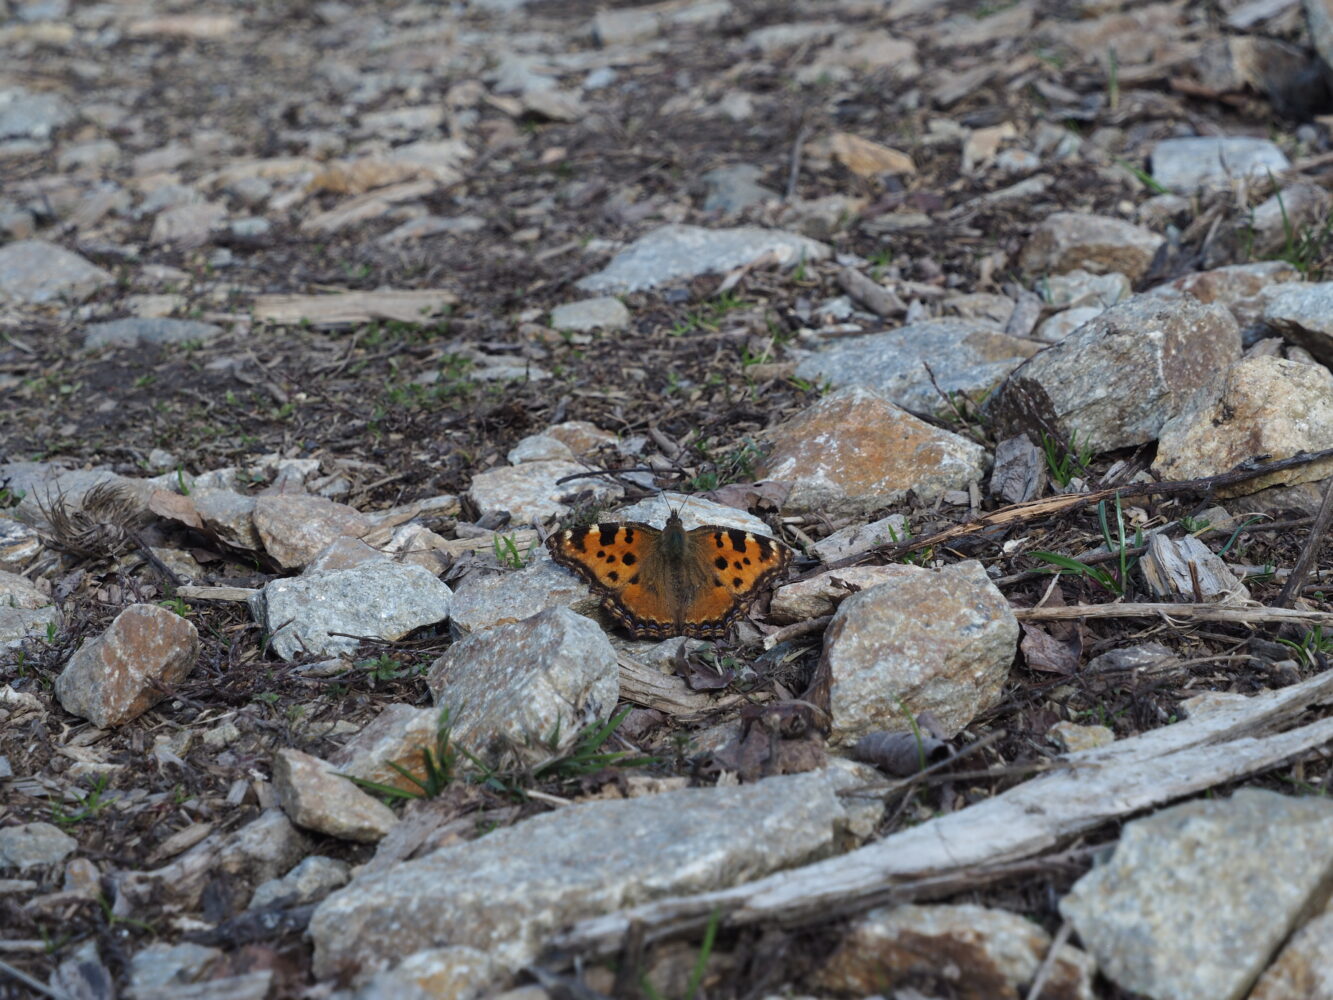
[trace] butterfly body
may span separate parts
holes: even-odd
[[[546,542],[554,560],[582,577],[602,598],[605,609],[636,638],[664,638],[681,635],[703,638],[723,637],[761,590],[789,565],[791,550],[766,536],[710,524],[686,530],[677,512],[672,511],[663,529],[640,523],[603,523],[556,532]]]

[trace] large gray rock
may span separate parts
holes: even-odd
[[[1247,1000],[1333,1000],[1333,909],[1326,909],[1323,913],[1308,922],[1290,938],[1280,954],[1264,973]]]
[[[0,298],[8,298],[24,304],[39,304],[65,299],[76,302],[84,300],[102,287],[114,281],[112,275],[76,254],[43,240],[27,239],[0,246]]]
[[[1188,400],[1181,412],[1162,426],[1154,470],[1165,479],[1201,478],[1226,472],[1240,463],[1266,454],[1274,459],[1333,448],[1333,374],[1325,367],[1266,356],[1246,357],[1220,372]],[[1273,473],[1217,492],[1222,497],[1245,495],[1273,485],[1318,481],[1333,473],[1333,458]]]
[[[571,501],[582,493],[591,492],[597,502],[606,502],[622,495],[622,488],[594,477],[578,478],[562,483],[566,477],[579,477],[588,471],[584,466],[571,461],[549,460],[545,461],[529,461],[517,466],[501,466],[475,474],[468,495],[482,514],[497,512],[508,513],[515,524],[564,516],[573,509],[564,501]]]
[[[1333,873],[1333,802],[1320,798],[1297,798],[1257,789],[1243,789],[1226,799],[1190,801],[1127,824],[1112,859],[1078,880],[1059,906],[1104,973],[1124,990],[1170,1000],[1240,1000],[1302,915],[1321,900]]]
[[[1236,180],[1257,180],[1281,173],[1291,165],[1288,159],[1274,143],[1266,139],[1241,136],[1200,136],[1194,137],[1162,139],[1156,146],[1151,157],[1152,173],[1155,181],[1179,194],[1192,194],[1209,187],[1228,186]]]
[[[892,579],[843,600],[825,634],[824,656],[831,678],[832,742],[848,745],[873,730],[900,729],[923,711],[931,712],[950,736],[968,725],[977,714],[997,703],[1016,650],[1020,629],[1007,601],[975,560],[933,570],[901,563],[885,567]]]
[[[426,679],[438,706],[450,708],[453,739],[479,755],[495,761],[507,748],[541,742],[554,735],[555,752],[569,747],[582,727],[611,715],[619,695],[619,672],[617,654],[599,625],[565,608],[553,608],[520,622],[495,627],[460,640],[431,665]],[[537,754],[545,752],[539,744],[532,749]]]
[[[1292,342],[1308,350],[1312,356],[1326,366],[1333,367],[1333,281],[1313,284],[1292,284],[1270,293],[1263,317],[1266,324]]]
[[[585,802],[540,815],[466,843],[447,846],[369,879],[354,881],[319,905],[308,928],[315,945],[315,974],[322,979],[341,972],[363,977],[416,951],[442,942],[476,948],[489,954],[499,969],[511,971],[532,960],[550,933],[577,920],[665,896],[718,889],[835,853],[838,832],[849,815],[835,791],[845,779],[824,771],[771,778],[753,785],[679,790],[637,799]],[[744,831],[744,836],[718,835],[725,830]]]
[[[664,226],[645,235],[615,257],[606,268],[579,281],[577,287],[590,292],[631,292],[644,290],[710,273],[720,273],[751,263],[771,251],[783,266],[794,266],[803,260],[812,261],[827,258],[832,251],[827,245],[798,235],[755,227],[712,229],[675,224]]]
[[[307,652],[320,656],[332,656],[354,652],[359,640],[347,636],[363,636],[394,640],[417,628],[444,621],[449,615],[452,592],[448,586],[420,566],[377,559],[346,569],[316,571],[300,577],[275,579],[249,599],[253,614],[271,634],[270,648],[280,657],[289,661]]]
[[[1032,410],[1048,410],[1067,438],[1077,434],[1077,444],[1101,451],[1153,441],[1164,423],[1178,412],[1195,390],[1212,380],[1218,370],[1240,358],[1240,331],[1231,313],[1220,305],[1205,305],[1191,299],[1168,301],[1148,296],[1136,296],[1109,309],[1020,366],[1000,389],[989,407],[1003,437],[1032,430]]]
[[[556,565],[543,548],[530,564],[516,571],[489,575],[474,572],[459,584],[451,608],[451,625],[456,633],[476,632],[496,624],[525,619],[551,607],[574,607],[581,613],[593,613],[601,601],[590,596],[587,585],[568,571]]]
[[[940,416],[953,413],[949,400],[940,394],[961,393],[979,401],[1015,368],[1039,349],[1030,341],[1008,336],[985,324],[960,320],[936,320],[908,325],[892,331],[839,340],[800,362],[795,375],[813,382],[829,381],[836,388],[855,385],[878,390],[894,403],[910,411]]]
[[[791,482],[792,488],[786,506],[793,510],[819,510],[830,513],[863,514],[901,498],[910,489],[927,502],[950,489],[964,488],[984,475],[987,459],[985,450],[974,442],[927,424],[898,407],[877,391],[853,385],[825,397],[786,422],[766,432],[771,451],[755,472],[758,478]]]

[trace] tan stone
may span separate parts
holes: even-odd
[[[257,497],[253,517],[254,524],[266,551],[285,568],[299,568],[308,564],[334,541],[343,537],[360,538],[373,527],[373,522],[351,507],[318,496],[302,495],[276,495]]]
[[[65,710],[88,719],[101,729],[131,721],[165,697],[168,691],[187,677],[195,665],[200,648],[196,628],[184,618],[158,605],[140,604],[124,609],[100,637],[84,643],[73,655],[56,681],[56,693]]]
[[[384,837],[397,821],[396,815],[384,804],[361,790],[351,781],[339,775],[331,764],[304,752],[290,748],[279,751],[273,760],[273,784],[282,808],[296,825],[343,839],[373,843]]]

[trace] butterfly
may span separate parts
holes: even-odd
[[[679,635],[701,638],[722,638],[757,595],[787,568],[793,555],[788,547],[766,536],[710,524],[686,530],[678,512],[673,509],[662,530],[644,523],[602,523],[555,532],[545,542],[555,562],[579,574],[602,599],[604,608],[636,638],[661,639]]]

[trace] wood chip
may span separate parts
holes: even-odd
[[[282,325],[298,325],[305,323],[317,329],[353,326],[376,320],[421,324],[460,300],[452,292],[437,290],[352,291],[320,295],[260,295],[254,301],[254,315],[257,320]]]

